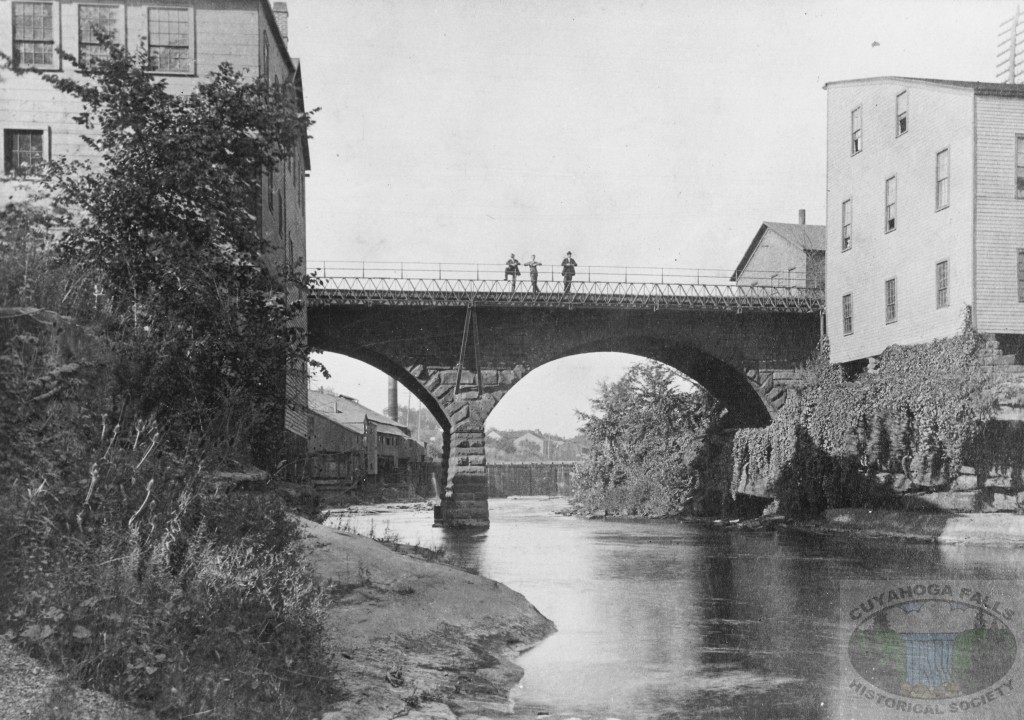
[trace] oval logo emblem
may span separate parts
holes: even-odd
[[[848,653],[853,668],[860,677],[884,692],[894,696],[917,700],[952,699],[981,692],[999,684],[1013,666],[1017,653],[1017,640],[1002,616],[984,606],[947,599],[923,598],[870,609],[870,614],[865,614],[850,636]]]

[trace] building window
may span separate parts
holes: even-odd
[[[886,204],[885,213],[885,232],[889,232],[896,229],[896,206],[897,194],[896,177],[894,176],[887,179],[885,185],[885,200]]]
[[[950,172],[949,163],[949,152],[947,148],[937,153],[936,160],[936,209],[940,210],[949,206],[949,176]]]
[[[896,294],[896,280],[893,278],[885,281],[885,319],[886,323],[894,323],[897,319]]]
[[[193,72],[190,33],[190,11],[186,8],[148,8],[148,42],[150,69],[157,72],[178,73],[189,73]]]
[[[1024,303],[1024,249],[1019,249],[1017,252],[1017,276],[1018,298],[1018,302]]]
[[[948,295],[948,283],[949,279],[948,266],[948,261],[943,260],[936,264],[936,307],[941,308],[948,307],[949,302]]]
[[[1024,135],[1018,135],[1016,139],[1016,198],[1024,198]]]
[[[898,94],[896,98],[896,135],[899,136],[907,132],[908,128],[908,93],[905,91]]]
[[[262,58],[262,73],[263,77],[268,77],[270,73],[270,45],[268,36],[265,31],[263,35]]]
[[[274,191],[275,169],[273,165],[271,165],[268,171],[267,190],[267,202],[269,212],[274,212]]]
[[[862,151],[862,121],[861,117],[862,113],[860,106],[852,111],[851,116],[851,154],[856,154]]]
[[[13,51],[15,64],[20,67],[44,67],[51,68],[55,65],[54,42],[54,27],[53,4],[49,2],[13,2]]]
[[[28,175],[39,169],[45,161],[44,144],[44,134],[42,130],[4,130],[4,173],[12,175]]]
[[[279,207],[278,216],[278,236],[284,238],[285,218],[285,207],[283,199],[282,191],[278,189],[277,193],[278,209]]]
[[[842,207],[842,251],[849,250],[852,246],[852,199],[843,202]]]
[[[843,333],[845,335],[849,335],[853,333],[852,297],[851,294],[847,294],[842,297],[842,311]]]
[[[100,42],[101,35],[115,42],[118,37],[117,31],[120,8],[107,5],[79,5],[79,62],[86,63],[106,56]]]

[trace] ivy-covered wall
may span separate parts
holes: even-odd
[[[767,428],[738,430],[733,446],[733,492],[749,492],[753,487],[778,499],[780,512],[792,515],[811,515],[830,507],[887,505],[902,490],[922,488],[953,488],[963,465],[976,466],[977,476],[982,482],[992,467],[1018,468],[1010,474],[1019,482],[1021,464],[1021,431],[993,421],[997,390],[1006,391],[990,368],[991,351],[981,337],[967,329],[957,336],[922,345],[890,347],[873,362],[871,370],[853,379],[844,378],[842,366],[829,364],[827,345],[802,371],[780,416]]]

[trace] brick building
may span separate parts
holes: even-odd
[[[999,337],[1024,335],[1024,86],[988,83],[894,77],[879,77],[827,83],[827,320],[832,362],[860,361],[881,353],[888,345],[918,343],[957,334],[967,313],[977,331]]]
[[[0,0],[0,49],[19,66],[59,74],[75,72],[73,66],[59,55],[59,49],[81,61],[100,51],[96,36],[101,30],[132,51],[143,45],[147,48],[153,74],[166,81],[169,92],[187,92],[225,61],[244,73],[291,84],[297,109],[304,109],[300,65],[287,48],[287,4],[262,0],[189,0],[175,3],[162,0],[90,3],[55,0],[34,1]],[[93,152],[80,137],[88,131],[72,119],[82,111],[81,104],[31,73],[20,75],[0,71],[0,131],[3,135],[3,173],[0,191],[30,178],[37,164],[61,157],[89,160]],[[303,141],[290,159],[264,177],[256,223],[272,249],[266,260],[275,265],[284,260],[303,271],[305,267],[305,178],[310,169],[309,144]],[[290,442],[304,443],[306,387],[305,367],[288,373],[289,406],[284,423],[292,435]],[[4,201],[13,194],[5,191]]]

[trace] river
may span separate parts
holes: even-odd
[[[1021,551],[976,547],[902,544],[808,535],[794,531],[754,532],[675,522],[608,520],[588,521],[556,514],[565,500],[528,498],[490,501],[491,525],[485,533],[432,529],[430,512],[401,510],[351,518],[354,529],[443,549],[456,563],[522,592],[559,630],[517,660],[526,673],[512,695],[518,716],[635,719],[732,718],[764,720],[862,717],[848,708],[849,675],[842,662],[850,635],[848,616],[867,589],[902,587],[920,581],[954,589],[988,583],[1020,596],[1016,578]]]

